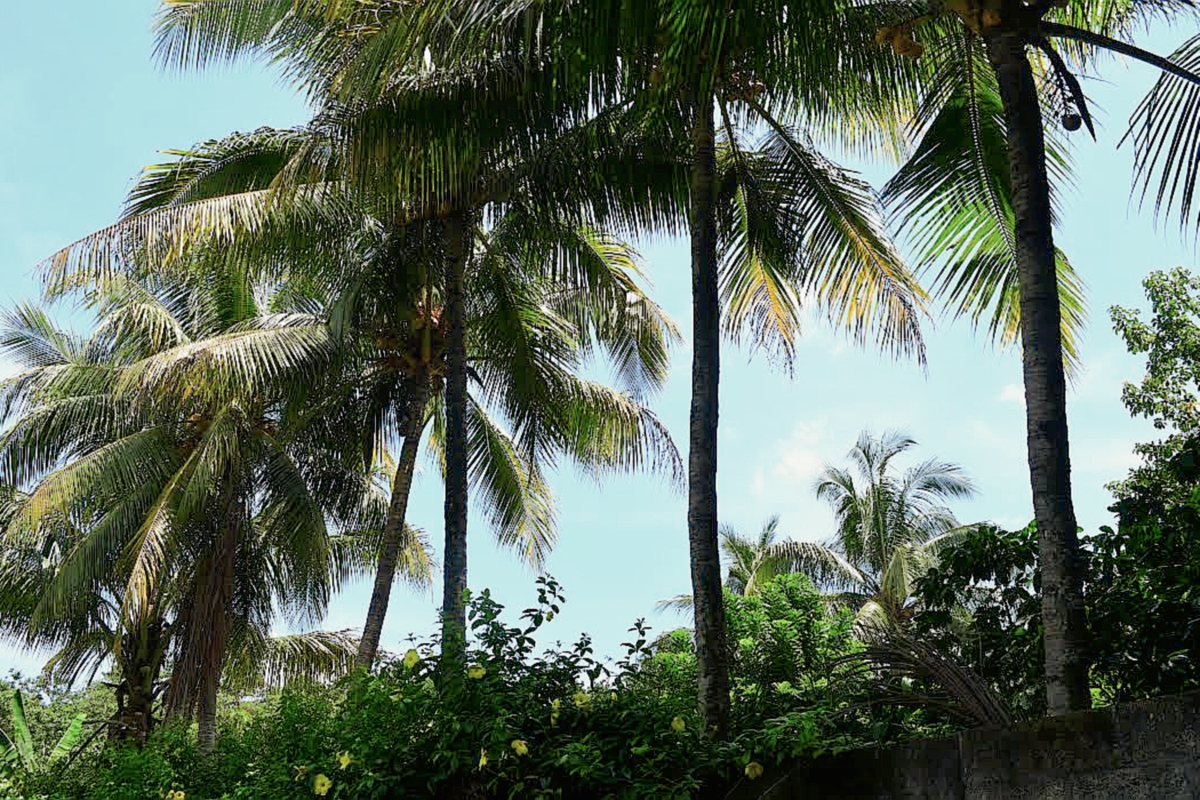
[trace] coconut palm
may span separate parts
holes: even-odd
[[[732,525],[723,524],[720,529],[721,545],[726,572],[724,586],[725,590],[741,596],[752,596],[758,593],[763,586],[779,575],[795,572],[794,557],[791,547],[794,543],[790,540],[780,540],[779,515],[774,515],[765,522],[756,537],[749,537],[739,532]],[[656,606],[659,610],[674,609],[693,609],[692,595],[680,595],[660,602]]]
[[[817,497],[831,504],[837,529],[828,543],[788,542],[781,545],[778,557],[791,569],[808,575],[819,587],[837,593],[833,599],[856,610],[861,623],[902,623],[911,613],[909,602],[914,581],[935,562],[939,549],[972,528],[960,525],[945,502],[973,496],[975,489],[958,465],[930,458],[897,475],[893,461],[918,443],[900,432],[887,432],[877,438],[864,431],[848,454],[853,466],[849,470],[828,465],[815,483]]]
[[[281,313],[238,272],[225,270],[182,285],[152,278],[113,280],[93,296],[100,322],[97,332],[83,344],[49,326],[44,314],[26,308],[17,313],[4,337],[7,349],[31,367],[5,383],[5,408],[11,424],[0,443],[3,484],[29,489],[4,528],[11,552],[45,552],[54,540],[62,561],[52,561],[30,616],[30,643],[65,643],[63,665],[74,674],[111,651],[119,657],[144,650],[145,661],[128,665],[126,677],[137,682],[135,715],[148,727],[155,677],[169,655],[172,676],[164,699],[169,713],[199,716],[202,745],[211,748],[215,735],[215,697],[231,648],[248,648],[268,656],[270,623],[280,614],[295,621],[319,619],[329,596],[348,569],[341,560],[365,546],[381,521],[364,471],[340,471],[280,424],[286,417],[286,386],[301,386],[327,356],[328,337],[322,324],[303,314]],[[341,523],[358,535],[339,543],[326,525]],[[108,616],[79,639],[79,620]],[[333,654],[317,637],[309,655]],[[292,639],[291,651],[304,652],[303,643]]]
[[[654,182],[655,170],[635,169],[627,129],[608,120],[594,120],[579,134],[563,135],[585,116],[578,111],[587,103],[548,102],[559,73],[548,70],[526,72],[501,58],[481,69],[456,70],[433,64],[429,57],[369,94],[346,93],[341,68],[372,48],[375,12],[400,14],[409,7],[390,3],[349,8],[349,18],[317,8],[318,4],[171,3],[163,7],[163,53],[189,55],[211,46],[220,56],[252,45],[283,59],[322,109],[319,120],[327,134],[319,147],[301,154],[282,183],[310,187],[314,171],[370,196],[381,217],[398,226],[418,222],[437,222],[442,238],[440,323],[446,332],[446,537],[443,596],[443,654],[449,662],[461,656],[465,619],[467,490],[468,482],[466,332],[463,327],[465,275],[475,229],[518,198],[536,222],[570,213],[583,222],[581,197],[591,197],[587,207],[594,223],[610,213],[641,221],[654,218],[647,200],[674,202],[679,195],[669,183],[665,192]],[[244,203],[222,203],[223,221],[246,222]],[[215,220],[211,208],[196,210],[190,221],[207,225]],[[547,91],[527,91],[532,77]],[[615,166],[622,179],[616,180],[602,168]],[[597,158],[598,148],[611,151],[607,158]]]
[[[677,335],[673,324],[643,292],[635,254],[621,243],[566,216],[536,216],[528,206],[510,201],[500,217],[470,231],[467,320],[472,332],[468,354],[475,385],[468,402],[469,474],[502,544],[518,548],[530,563],[540,564],[553,540],[553,508],[541,471],[560,453],[595,473],[646,466],[679,476],[678,459],[665,429],[647,408],[631,397],[577,375],[595,351],[609,358],[624,389],[642,397],[657,391],[665,379],[669,344]],[[220,259],[234,258],[294,291],[315,286],[335,298],[329,313],[337,353],[302,416],[350,455],[363,450],[369,463],[380,442],[402,439],[379,567],[360,650],[361,663],[373,661],[392,583],[396,542],[401,531],[421,437],[431,419],[439,464],[445,464],[447,399],[442,391],[448,370],[443,283],[438,279],[444,260],[443,223],[433,219],[394,224],[364,194],[344,191],[308,203],[302,213],[240,228],[235,239],[221,240]],[[207,203],[249,204],[258,188],[276,180],[298,151],[328,142],[328,130],[315,126],[298,131],[263,130],[203,144],[147,171],[132,192],[127,220],[85,244],[83,260],[59,272],[53,283],[104,279],[108,265],[87,260],[94,249],[130,231]]]
[[[693,286],[692,401],[690,418],[688,527],[699,669],[699,695],[707,732],[720,737],[728,726],[729,701],[716,496],[719,353],[722,330],[778,345],[788,354],[797,333],[801,295],[814,295],[831,318],[862,336],[873,328],[882,344],[899,353],[922,353],[917,324],[924,298],[881,229],[870,189],[823,157],[797,122],[796,105],[812,99],[812,119],[854,97],[844,64],[822,74],[843,76],[837,85],[801,68],[824,40],[841,40],[829,3],[663,0],[645,3],[529,2],[483,3],[472,0],[445,0],[429,18],[452,20],[447,39],[437,39],[438,27],[428,32],[439,51],[465,39],[470,47],[537,29],[539,37],[526,56],[537,62],[571,53],[583,81],[591,81],[658,118],[669,118],[672,143],[689,165],[687,224],[691,241]],[[758,146],[751,150],[743,140],[753,131],[762,130]]]
[[[1093,129],[1092,116],[1076,75],[1107,53],[1121,54],[1152,65],[1165,72],[1131,121],[1137,180],[1145,193],[1156,179],[1155,207],[1189,217],[1193,195],[1190,188],[1195,162],[1190,105],[1200,94],[1196,38],[1187,42],[1170,61],[1133,45],[1133,32],[1150,19],[1195,12],[1191,2],[1138,2],[1134,0],[957,0],[917,5],[902,2],[875,4],[858,16],[863,25],[882,24],[879,40],[919,63],[901,82],[893,68],[879,83],[916,96],[918,133],[925,134],[914,166],[898,188],[900,211],[909,217],[927,248],[945,252],[943,279],[958,297],[968,299],[972,293],[1016,295],[1021,310],[1006,323],[1019,330],[1026,395],[1028,457],[1042,571],[1048,710],[1052,715],[1090,706],[1077,528],[1071,499],[1062,322],[1071,312],[1060,304],[1061,262],[1053,243],[1054,210],[1052,187],[1061,177],[1063,161],[1043,114],[1058,116],[1065,130]],[[965,206],[977,211],[960,217],[953,239],[929,235],[930,225],[948,209],[958,215]],[[1004,142],[1003,160],[988,169],[996,149],[984,143],[998,137]],[[996,266],[1002,261],[1015,265],[1015,274],[1003,281]]]

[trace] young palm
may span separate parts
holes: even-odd
[[[901,623],[910,615],[909,600],[913,583],[935,560],[939,549],[970,528],[959,524],[945,502],[972,496],[975,488],[957,465],[928,458],[897,476],[892,462],[917,444],[914,439],[893,431],[876,438],[865,431],[848,455],[854,465],[850,470],[828,466],[816,482],[817,497],[831,504],[838,527],[830,543],[788,542],[780,546],[779,558],[792,570],[808,574],[818,586],[838,592],[838,600],[857,609],[860,621]]]
[[[793,566],[792,540],[780,540],[779,515],[774,515],[766,521],[756,537],[747,537],[728,524],[723,524],[720,529],[721,545],[726,571],[724,587],[727,591],[743,596],[753,596],[775,577],[797,571]],[[657,609],[693,609],[692,595],[680,595],[657,603]]]

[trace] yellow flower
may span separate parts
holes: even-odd
[[[487,765],[488,761],[487,751],[485,749],[481,749],[480,756],[478,764],[478,768],[481,769]]]
[[[677,733],[683,733],[686,729],[686,724],[682,717],[676,715],[671,722],[671,728]]]
[[[555,712],[561,709],[561,699],[555,698],[552,702],[552,708]]]
[[[577,708],[584,708],[589,704],[591,699],[590,696],[582,692],[578,692],[573,695],[573,700]]]
[[[528,754],[528,747],[526,741],[517,739],[511,742],[511,746],[517,755],[518,756],[524,756]]]
[[[340,769],[344,770],[348,768],[348,766],[354,762],[353,756],[347,751],[343,751],[338,754],[337,759],[340,765]]]
[[[468,673],[468,677],[475,680],[483,678],[486,674],[486,668],[480,664],[469,668]]]
[[[618,696],[616,692],[611,692],[610,695],[610,699],[612,702],[616,702],[618,700]]]
[[[764,769],[760,763],[753,761],[748,763],[744,771],[746,776],[751,780],[755,780],[762,776]]]
[[[409,649],[405,654],[403,658],[403,664],[406,669],[411,670],[416,667],[420,660],[419,655],[415,649]]]
[[[316,776],[313,789],[315,795],[321,796],[325,796],[333,784],[332,780],[322,773]]]

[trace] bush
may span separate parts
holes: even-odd
[[[50,799],[141,800],[183,790],[188,800],[259,798],[515,797],[542,798],[687,798],[711,791],[722,797],[734,784],[758,778],[760,768],[802,756],[907,733],[926,732],[920,712],[875,709],[862,695],[862,686],[832,682],[830,662],[854,647],[847,615],[827,616],[823,600],[805,579],[785,575],[751,598],[729,597],[735,727],[730,740],[718,744],[703,738],[695,704],[696,660],[690,632],[675,630],[653,641],[644,622],[635,623],[623,657],[612,665],[599,662],[589,639],[535,656],[535,638],[560,611],[563,595],[553,579],[539,579],[537,604],[521,612],[519,625],[506,625],[502,607],[485,591],[469,603],[471,644],[465,669],[450,674],[437,663],[437,641],[418,642],[404,657],[382,665],[376,674],[357,673],[334,687],[294,684],[273,697],[237,707],[222,716],[218,752],[210,758],[197,753],[193,731],[176,725],[157,732],[142,751],[120,747],[87,759],[42,791]]]

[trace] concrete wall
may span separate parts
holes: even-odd
[[[930,798],[934,800],[1013,800],[1040,798],[1059,800],[1103,800],[1107,798],[1200,798],[1200,693],[1081,713],[1007,729],[976,728],[952,738],[921,741],[901,747],[852,751],[798,765],[785,774],[765,775],[751,793],[736,793],[742,797],[756,796],[778,800],[806,800],[818,798]]]

